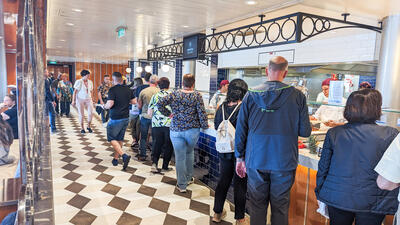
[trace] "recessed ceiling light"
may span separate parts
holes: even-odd
[[[77,12],[83,12],[83,10],[79,9],[72,9],[72,11]]]
[[[14,45],[9,44],[6,46],[11,47]]]
[[[62,39],[59,41],[64,42],[67,40]]]
[[[184,28],[188,28],[190,26],[186,25],[181,26]]]
[[[66,23],[66,25],[70,26],[74,26],[74,24],[72,23],[68,23],[70,22]]]
[[[246,0],[246,4],[250,5],[254,5],[258,3],[257,2],[252,0],[248,0],[247,2]]]

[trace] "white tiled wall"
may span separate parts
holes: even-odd
[[[170,88],[174,88],[175,86],[175,68],[170,67],[169,71],[167,72],[163,72],[162,69],[159,69],[158,72],[158,76],[161,77],[167,77],[169,79],[170,83]]]

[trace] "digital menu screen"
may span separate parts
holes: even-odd
[[[199,58],[199,49],[200,37],[205,35],[203,34],[195,34],[195,35],[184,37],[183,42],[183,58],[184,60],[195,59]]]

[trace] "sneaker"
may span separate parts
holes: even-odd
[[[118,164],[118,159],[115,159],[115,157],[112,161],[112,165],[115,166],[119,165]]]
[[[214,213],[214,215],[212,219],[213,222],[220,223],[226,216],[226,212],[224,209],[222,213]]]
[[[139,148],[139,144],[138,143],[134,141],[133,143],[132,141],[131,148],[134,149],[138,149]]]
[[[93,131],[89,126],[87,129],[89,133],[92,133]]]
[[[51,134],[53,134],[57,133],[57,129],[51,129]]]
[[[123,170],[126,170],[127,167],[131,158],[132,157],[126,154],[124,154],[122,155],[123,163]]]
[[[107,128],[107,122],[102,124],[104,128]]]
[[[82,129],[81,132],[82,134],[86,133],[84,129]]]
[[[179,188],[177,185],[176,188],[180,193],[186,193],[186,187],[185,189]]]
[[[151,172],[155,173],[159,172],[156,164],[154,163],[153,163],[151,168]]]
[[[194,183],[194,177],[192,177],[190,181],[189,180],[188,185],[190,185]]]
[[[236,225],[249,225],[250,223],[248,219],[247,218],[243,218],[243,219],[236,220]]]

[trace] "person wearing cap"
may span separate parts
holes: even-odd
[[[360,82],[359,89],[359,90],[366,89],[372,89],[372,86],[369,82],[365,81],[361,83]]]
[[[228,80],[222,80],[220,83],[220,88],[214,95],[211,100],[209,104],[209,107],[213,109],[217,109],[219,105],[220,105],[224,102],[226,98],[226,94],[228,90],[229,82]]]
[[[321,121],[320,129],[321,131],[325,131],[333,127],[340,126],[338,125],[342,125],[347,122],[346,121],[343,114],[344,110],[344,107],[339,106],[321,105],[315,113],[314,115],[310,117],[310,120],[317,120]],[[318,96],[317,101],[317,102],[327,104],[328,102],[329,94],[329,90],[330,82],[333,80],[330,78],[327,79],[325,79],[322,83],[322,88],[323,92],[319,93],[323,95],[323,97]],[[342,104],[346,104],[346,99],[342,97]]]
[[[318,94],[316,102],[321,103],[328,103],[329,89],[330,82],[332,79],[330,78],[328,78],[324,80],[321,85],[322,92],[321,92]]]

